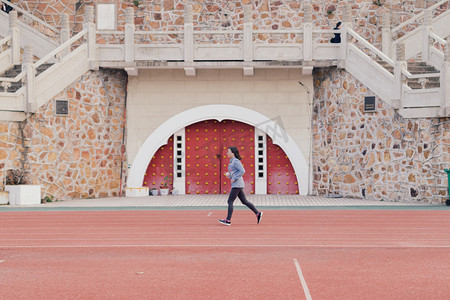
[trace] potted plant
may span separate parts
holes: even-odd
[[[166,176],[164,177],[164,181],[163,185],[160,186],[160,194],[163,195],[168,195],[169,191],[169,185],[168,187],[169,182],[169,178],[170,177]]]
[[[330,19],[333,18],[334,12],[336,11],[336,7],[333,5],[329,5],[326,10],[327,17]]]
[[[158,190],[156,188],[152,188],[150,191],[151,195],[156,196],[158,195]]]

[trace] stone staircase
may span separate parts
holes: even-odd
[[[20,65],[16,65],[13,67],[6,71],[2,74],[0,74],[0,77],[10,78],[14,78],[22,72],[22,66]],[[8,87],[6,91],[4,89],[0,90],[3,92],[14,93],[22,87],[23,85],[22,81],[18,81],[20,82],[12,82],[10,87]],[[40,75],[42,73],[54,64],[43,64],[36,69],[36,76]]]
[[[408,78],[405,83],[412,89],[423,89],[440,88],[440,77],[426,77],[424,78]],[[407,62],[407,69],[412,75],[427,74],[435,74],[441,72],[425,62],[415,61],[417,62]],[[394,68],[385,61],[377,61],[377,63],[387,70],[392,74],[394,74]]]

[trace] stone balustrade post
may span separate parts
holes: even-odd
[[[432,31],[432,11],[430,10],[425,10],[424,13],[424,23],[423,27],[422,52],[422,60],[426,62],[430,62],[430,56],[429,58],[430,50],[429,52],[430,46],[430,40],[429,35]]]
[[[403,71],[407,69],[407,63],[405,57],[405,43],[398,43],[396,49],[396,62],[394,68],[394,99],[392,102],[392,106],[396,109],[400,109],[403,107],[402,102],[402,87],[404,82],[403,77],[404,79]]]
[[[389,12],[385,12],[383,15],[382,22],[382,52],[388,56],[388,57],[392,57],[392,37],[390,25],[391,25],[391,21],[390,14]]]
[[[253,25],[252,10],[252,6],[248,5],[244,6],[244,36],[243,40],[244,46],[244,62],[252,62],[253,60]]]
[[[190,5],[186,5],[185,10],[184,36],[184,59],[186,64],[193,64],[194,54],[194,46],[193,25],[193,13],[192,6]]]
[[[60,34],[60,44],[62,44],[68,40],[70,39],[70,33],[69,20],[69,16],[67,13],[63,13],[62,15],[61,13],[61,18],[60,22],[61,27]],[[62,54],[65,56],[68,54],[69,50],[70,49],[65,49]]]
[[[341,45],[340,54],[340,61],[339,63],[340,67],[344,67],[343,65],[345,62],[347,54],[347,42],[348,44],[347,30],[352,28],[352,11],[351,6],[352,5],[347,2],[344,8],[343,17],[343,21],[341,27],[341,42],[340,47]]]
[[[125,35],[125,63],[128,64],[133,64],[135,60],[135,48],[134,35],[135,31],[134,14],[134,8],[132,7],[128,7],[125,12],[126,14]]]
[[[440,115],[443,117],[450,117],[450,45],[449,47],[450,42],[450,38],[447,38],[447,43],[445,44],[444,55],[444,59],[443,64],[441,68],[440,88],[441,98],[441,104]]]
[[[23,83],[25,87],[24,110],[27,113],[33,112],[36,108],[35,93],[35,71],[33,61],[33,54],[31,46],[24,46],[23,60],[22,69],[25,73],[24,81]]]
[[[87,39],[86,39],[88,46],[88,56],[90,63],[90,68],[93,69],[97,69],[97,62],[96,39],[96,30],[94,20],[94,7],[92,6],[86,6],[85,9],[85,19],[83,24],[83,28],[88,30],[87,31]]]
[[[14,10],[9,12],[9,34],[11,37],[11,51],[12,49],[11,63],[14,65],[20,65],[20,32],[19,28],[17,24],[17,11]]]
[[[303,33],[303,60],[306,61],[312,61],[313,59],[313,36],[312,32],[313,28],[312,17],[312,10],[311,3],[309,2],[305,2],[304,11]]]

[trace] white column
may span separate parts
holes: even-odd
[[[69,16],[67,13],[63,13],[62,15],[61,13],[61,21],[60,40],[60,44],[62,44],[65,42],[70,39],[70,33],[69,20]],[[68,54],[69,50],[68,48],[63,51],[63,56],[65,56]]]
[[[185,188],[186,184],[186,174],[185,169],[186,171],[185,162],[186,158],[185,145],[186,144],[185,139],[185,128],[183,128],[174,133],[173,160],[174,158],[173,165],[173,189],[178,191],[179,194],[186,194]]]
[[[196,72],[193,66],[194,54],[194,46],[193,23],[193,13],[191,5],[185,5],[185,13],[184,36],[184,50],[185,72],[186,76],[195,76]]]
[[[303,60],[306,61],[312,61],[313,57],[313,37],[312,30],[313,26],[312,21],[312,8],[310,2],[305,2],[304,13],[303,34]]]
[[[9,12],[9,35],[11,36],[11,40],[12,58],[11,63],[15,65],[20,65],[20,32],[17,23],[17,11],[14,10]]]
[[[423,28],[422,51],[422,60],[428,63],[430,60],[429,54],[430,54],[429,48],[430,48],[429,34],[432,32],[432,11],[430,10],[425,10],[424,13],[424,24]]]
[[[450,46],[449,48],[450,39],[447,39],[447,44],[445,45],[444,56],[444,60],[443,64],[441,68],[440,90],[441,96],[441,108],[440,115],[443,117],[450,117]]]
[[[392,38],[390,24],[390,14],[386,11],[383,16],[382,23],[382,52],[388,56],[388,57],[392,57],[392,50]]]
[[[125,63],[127,64],[134,63],[135,59],[135,55],[134,34],[135,30],[134,17],[134,9],[133,7],[130,7],[126,8],[126,14],[125,35]]]
[[[351,5],[348,3],[344,6],[343,21],[341,28],[341,43],[339,67],[344,68],[345,66],[345,62],[347,54],[347,29],[353,28],[352,27],[352,14]]]
[[[403,96],[402,97],[403,75],[403,70],[407,70],[407,63],[405,59],[405,43],[398,43],[396,50],[396,62],[394,68],[394,100],[392,101],[392,105],[395,109],[399,109],[403,108],[402,100]]]
[[[25,46],[24,49],[22,69],[26,73],[24,78],[25,80],[24,84],[25,86],[25,92],[26,90],[25,96],[24,111],[27,113],[33,112],[36,108],[35,93],[35,71],[33,61],[33,55],[31,46]]]
[[[255,172],[255,194],[267,194],[267,153],[266,149],[267,149],[266,133],[256,128],[255,129]]]
[[[96,39],[96,30],[94,20],[94,7],[92,6],[86,6],[85,9],[85,21],[82,28],[86,28],[88,32],[87,34],[88,54],[88,58],[90,62],[90,68],[92,69],[96,69],[97,67],[97,62]]]
[[[244,54],[243,52],[244,63],[250,64],[249,63],[253,62],[253,27],[252,8],[251,4],[244,6],[244,29],[243,45]],[[244,66],[244,75],[253,75],[253,67],[246,65],[248,66]]]

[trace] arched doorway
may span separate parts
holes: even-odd
[[[308,194],[308,186],[309,170],[305,158],[296,144],[286,131],[273,120],[255,111],[243,107],[231,105],[207,105],[194,108],[178,114],[171,118],[165,122],[149,136],[143,145],[139,150],[130,169],[127,184],[128,187],[141,187],[150,161],[160,147],[168,143],[169,137],[176,132],[192,124],[212,119],[219,121],[230,119],[244,123],[253,126],[258,130],[265,133],[272,139],[274,144],[278,145],[284,152],[286,157],[291,158],[292,167],[296,175],[299,189],[299,194],[304,195]]]

